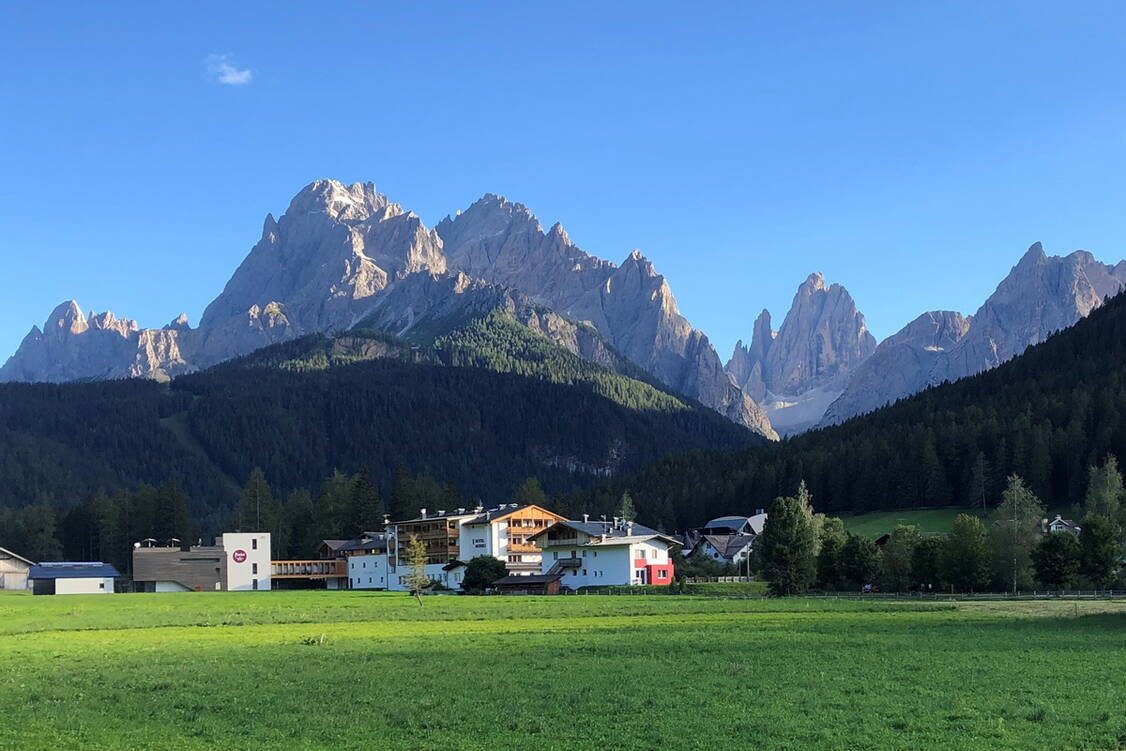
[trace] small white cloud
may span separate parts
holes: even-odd
[[[226,85],[241,86],[248,84],[252,81],[253,75],[251,70],[247,68],[240,69],[235,65],[231,55],[227,54],[211,54],[206,57],[205,62],[209,76],[218,83]]]

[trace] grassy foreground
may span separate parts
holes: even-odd
[[[276,592],[48,597],[0,594],[0,748],[257,748],[510,749],[803,748],[1126,749],[1126,603],[1088,602],[915,604],[820,600],[772,600],[679,596],[516,598],[433,597],[421,608],[406,596],[355,592]]]

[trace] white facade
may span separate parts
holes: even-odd
[[[640,542],[609,542],[593,545],[553,546],[544,551],[541,573],[547,575],[560,560],[577,559],[581,564],[577,567],[562,568],[563,577],[560,584],[574,589],[590,586],[619,586],[668,582],[646,582],[644,570],[636,567],[638,561],[643,560],[649,565],[665,565],[669,560],[667,544],[656,540]]]
[[[385,552],[380,554],[354,555],[348,557],[348,586],[352,589],[388,589],[390,585],[389,581],[388,556]]]
[[[216,538],[216,545],[223,548],[226,556],[226,591],[237,591],[271,590],[271,537],[269,533],[256,532],[254,533],[224,533]]]
[[[55,579],[55,594],[112,594],[114,590],[114,577],[101,577],[73,578],[63,577]]]
[[[425,568],[426,575],[432,580],[436,581],[451,589],[459,589],[463,579],[465,568],[460,566],[449,571],[445,570],[447,564],[427,564]],[[388,575],[388,589],[396,591],[408,591],[409,588],[406,583],[409,573],[408,567],[404,565],[392,568]]]

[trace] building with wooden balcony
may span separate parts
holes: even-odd
[[[513,503],[487,509],[481,506],[472,509],[460,508],[453,511],[440,510],[433,515],[423,509],[417,519],[389,523],[387,531],[387,589],[403,590],[406,573],[406,553],[412,534],[422,542],[427,552],[427,573],[433,580],[451,588],[459,588],[466,562],[477,556],[492,556],[504,561],[511,575],[531,575],[540,573],[542,558],[541,550],[531,539],[564,518],[537,505],[521,505]]]
[[[592,522],[585,516],[583,522],[559,521],[531,538],[542,550],[541,575],[561,575],[560,585],[572,589],[589,586],[634,585],[668,585],[673,581],[674,567],[670,552],[681,544],[676,539],[641,525],[619,519]]]

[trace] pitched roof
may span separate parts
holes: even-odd
[[[100,562],[45,562],[32,567],[29,572],[29,579],[96,578],[118,577],[122,576],[113,565]]]
[[[21,556],[5,548],[0,547],[0,553],[5,554],[11,557],[19,560],[31,566],[35,566],[35,562]]]
[[[332,551],[337,551],[344,545],[349,542],[348,540],[338,539],[325,539],[321,541],[321,545],[327,547]]]
[[[347,541],[335,548],[336,552],[341,552],[357,550],[380,549],[386,550],[387,546],[387,540],[384,534],[380,533],[374,535]]]
[[[746,534],[735,534],[731,535],[703,535],[702,539],[707,541],[720,555],[727,559],[733,558],[756,539],[756,535]]]
[[[609,521],[588,521],[584,522],[570,521],[559,521],[540,532],[528,538],[528,542],[534,540],[546,534],[557,526],[564,526],[581,532],[593,538],[599,538],[605,534],[606,540],[597,539],[585,544],[590,545],[618,545],[658,538],[670,544],[680,544],[678,540],[648,527],[636,523],[616,524]]]

